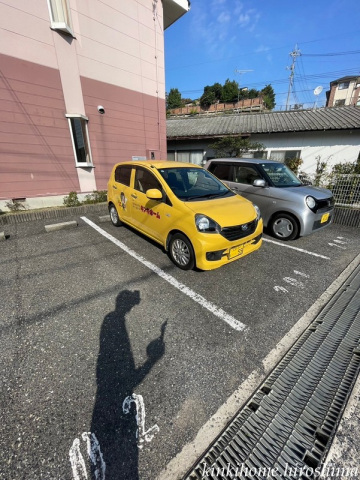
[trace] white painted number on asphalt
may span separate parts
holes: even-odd
[[[100,447],[99,443],[94,433],[84,432],[81,437],[84,442],[86,442],[86,446],[87,456],[93,466],[94,476],[94,480],[105,480],[105,473],[106,467]],[[80,450],[80,440],[76,437],[69,452],[70,461],[74,480],[87,480],[88,477],[85,460]]]
[[[329,242],[328,245],[330,246],[339,248],[345,250],[346,248],[346,247],[342,245],[345,245],[349,242],[345,241],[344,237],[338,237],[332,241],[335,243]]]
[[[144,440],[147,442],[151,442],[155,435],[155,434],[159,432],[159,428],[157,424],[154,425],[146,431],[145,428],[145,408],[144,404],[143,397],[134,393],[130,396],[126,397],[123,403],[123,410],[125,414],[130,413],[130,409],[131,403],[134,403],[136,408],[136,420],[138,428],[136,433],[136,437],[138,442],[138,447],[142,450]]]
[[[283,281],[291,285],[292,286],[300,288],[304,288],[304,283],[297,279],[292,277],[283,277]],[[276,292],[289,293],[289,292],[285,287],[279,286],[274,286],[274,289]],[[301,277],[305,278],[309,278],[309,275],[306,274],[302,272],[295,270],[294,271],[295,275],[301,276]]]
[[[288,293],[288,291],[285,287],[279,286],[274,286],[274,290],[278,292]]]
[[[136,437],[139,449],[143,448],[144,442],[151,442],[156,434],[160,431],[157,423],[147,430],[145,428],[145,407],[142,395],[138,395],[134,393],[130,396],[126,397],[122,404],[123,412],[128,415],[131,410],[131,404],[135,403],[137,428]],[[93,467],[93,476],[94,480],[105,480],[106,465],[101,450],[99,443],[94,433],[88,432],[84,432],[81,436],[82,440],[86,443],[87,460],[89,460]],[[73,480],[88,480],[88,474],[85,461],[81,451],[81,443],[78,437],[73,442],[69,451],[69,455],[73,476]]]

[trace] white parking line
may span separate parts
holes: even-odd
[[[296,247],[282,243],[272,240],[264,238],[263,237],[263,241],[271,243],[285,247],[296,250],[300,252],[308,254],[314,256],[322,258],[328,260],[330,260],[330,257],[325,256],[312,252]]]
[[[224,321],[234,329],[238,331],[241,331],[248,327],[244,324],[237,320],[232,316],[228,314],[223,310],[207,300],[177,280],[173,277],[162,270],[154,264],[148,261],[143,257],[128,247],[123,243],[105,231],[86,217],[81,217],[81,219],[98,232],[119,247],[124,251],[144,265],[173,286],[219,318]]]

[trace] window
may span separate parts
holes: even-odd
[[[235,182],[250,185],[252,185],[255,179],[260,179],[262,178],[258,172],[255,167],[249,166],[234,166],[234,172]]]
[[[212,162],[209,169],[216,177],[222,180],[228,180],[232,181],[233,177],[232,178],[231,171],[232,169],[230,164],[219,163],[217,164],[214,162]]]
[[[300,186],[301,182],[289,168],[282,164],[276,163],[271,164],[262,164],[262,168],[266,173],[275,187],[283,187]]]
[[[175,151],[168,151],[167,154],[167,159],[170,161],[175,161]]]
[[[115,181],[119,183],[123,184],[126,186],[130,186],[130,180],[132,168],[128,166],[118,166],[115,171]]]
[[[202,165],[204,156],[202,150],[196,150],[192,151],[188,150],[190,151],[177,151],[177,161],[181,162],[194,163],[192,164]]]
[[[336,100],[334,104],[334,106],[344,106],[345,104],[345,99],[340,99],[342,100]]]
[[[297,158],[301,158],[301,151],[289,150],[290,151],[282,150],[274,150],[270,152],[270,159],[276,161],[284,163],[286,159],[287,160],[295,159]]]
[[[51,21],[51,28],[55,30],[60,30],[65,33],[67,33],[73,36],[71,24],[70,11],[69,7],[68,0],[48,0],[48,3]]]
[[[88,118],[78,115],[65,115],[68,119],[70,128],[74,153],[76,162],[76,166],[93,166],[89,141],[87,123]]]
[[[338,85],[338,89],[340,90],[344,89],[348,89],[350,84],[350,82],[342,82],[344,83],[339,83]]]
[[[162,188],[160,182],[156,179],[152,173],[142,168],[137,168],[135,174],[135,179],[134,188],[139,191],[146,193],[147,190],[152,189],[158,189],[162,192]]]

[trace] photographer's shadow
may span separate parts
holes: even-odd
[[[136,387],[140,384],[155,364],[165,354],[165,345],[163,339],[166,321],[161,328],[161,333],[159,337],[149,343],[147,350],[147,359],[141,367],[136,368],[132,353],[131,345],[125,323],[126,314],[136,305],[140,303],[140,292],[124,290],[117,295],[115,311],[108,314],[104,319],[100,334],[100,343],[97,367],[97,392],[92,419],[91,432],[95,434],[99,443],[106,467],[106,480],[138,480],[138,442],[136,436],[138,428],[136,421],[135,402],[132,402],[131,410],[128,414],[123,409],[123,403],[125,399],[132,396]]]

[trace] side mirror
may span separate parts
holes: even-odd
[[[151,200],[162,200],[163,196],[160,190],[158,189],[148,189],[146,192],[146,197]]]
[[[258,187],[265,187],[266,185],[266,183],[264,179],[255,179],[253,183],[253,186]]]

